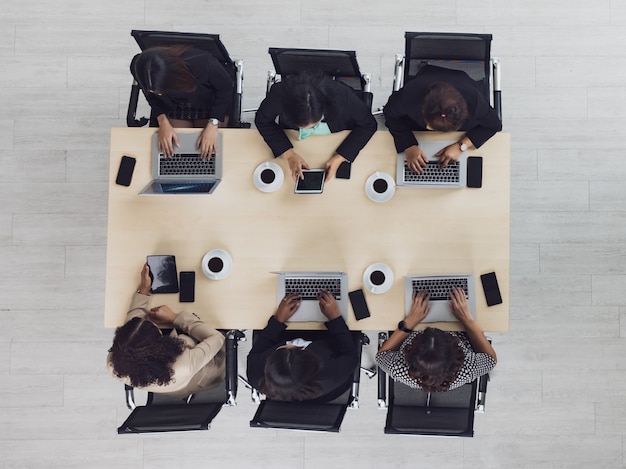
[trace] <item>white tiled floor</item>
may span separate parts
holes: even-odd
[[[0,468],[274,467],[297,468],[373,467],[510,468],[624,468],[624,436],[626,432],[626,254],[626,64],[626,2],[622,0],[407,1],[191,0],[177,3],[161,0],[5,1],[0,11],[0,260]],[[376,409],[374,381],[363,378],[360,410],[348,413],[339,436],[267,431],[247,428],[255,408],[241,389],[238,408],[225,408],[207,433],[117,437],[114,429],[126,416],[121,386],[105,373],[104,358],[112,333],[102,328],[109,128],[124,125],[130,81],[127,65],[137,49],[128,31],[135,28],[219,33],[233,57],[245,59],[244,107],[256,107],[263,95],[266,71],[272,66],[266,49],[271,46],[356,49],[363,70],[372,74],[375,107],[385,103],[391,87],[394,54],[402,52],[404,30],[488,32],[494,34],[493,53],[502,59],[505,129],[512,133],[511,332],[492,335],[500,359],[489,390],[488,413],[477,416],[474,440],[383,436],[384,413]]]

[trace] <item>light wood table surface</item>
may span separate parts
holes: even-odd
[[[347,323],[352,330],[392,330],[404,316],[404,275],[475,273],[477,319],[485,331],[509,330],[510,134],[499,133],[477,150],[470,150],[468,154],[483,156],[483,187],[479,189],[422,189],[397,187],[394,197],[386,203],[373,203],[365,194],[365,180],[377,170],[396,176],[396,154],[390,133],[379,130],[353,163],[351,180],[331,180],[320,195],[296,195],[286,162],[274,158],[256,129],[222,129],[224,150],[223,179],[214,194],[183,196],[138,196],[151,179],[150,151],[152,128],[114,128],[111,132],[110,176],[104,326],[113,328],[122,324],[131,299],[139,284],[139,274],[148,254],[175,254],[178,271],[196,271],[196,295],[194,303],[178,303],[178,294],[154,294],[151,305],[167,304],[175,310],[194,310],[202,319],[219,328],[262,329],[277,305],[277,277],[271,271],[347,271],[350,291],[363,287],[363,272],[371,263],[382,262],[390,266],[395,278],[391,290],[379,295],[364,291],[372,317],[356,322],[351,309]],[[295,149],[313,167],[321,167],[346,135],[346,131],[326,136],[315,136],[294,143]],[[252,173],[259,163],[274,160],[285,170],[285,183],[274,193],[262,193],[253,185]],[[218,248],[228,251],[234,261],[229,277],[218,281],[208,279],[202,272],[201,259],[207,251]],[[478,275],[495,270],[503,299],[502,305],[487,307]],[[122,154],[138,158],[130,188],[114,184]],[[418,139],[456,140],[461,134],[418,133]],[[459,323],[435,323],[440,329],[459,329]],[[322,324],[296,323],[294,328],[320,328]],[[288,131],[293,141],[297,133]]]

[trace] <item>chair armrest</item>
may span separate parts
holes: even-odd
[[[125,385],[125,394],[126,404],[128,408],[132,411],[136,408],[136,405],[134,399],[134,389],[133,387],[129,385]]]
[[[493,91],[494,109],[495,109],[500,120],[502,123],[502,103],[501,76],[501,63],[499,59],[494,56],[491,60]]]
[[[387,377],[386,373],[378,366],[378,409],[387,409]],[[388,336],[386,332],[379,332],[378,337],[378,348],[380,348],[386,340],[387,340]]]
[[[404,74],[405,58],[403,54],[396,54],[395,57],[393,86],[392,90],[393,92],[397,91],[402,88],[404,80]]]
[[[237,350],[239,341],[245,339],[244,335],[241,331],[235,330],[230,330],[226,332],[226,380],[225,378],[227,398],[226,404],[230,406],[236,406],[236,401],[238,378],[238,367]]]
[[[484,413],[486,409],[486,401],[487,385],[490,378],[489,373],[478,378],[478,387],[476,396],[475,413]]]
[[[136,114],[137,108],[140,89],[137,81],[133,80],[127,113],[127,127],[140,127],[144,126],[149,122],[148,118],[143,117],[138,120],[136,118]]]

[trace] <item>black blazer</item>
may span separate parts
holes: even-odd
[[[428,130],[422,112],[422,104],[429,87],[432,83],[440,81],[449,83],[457,89],[465,99],[467,103],[469,117],[460,128],[471,141],[477,149],[496,133],[503,128],[495,110],[490,105],[475,83],[465,72],[437,67],[428,65],[424,67],[415,78],[405,84],[403,88],[392,94],[384,108],[384,113],[387,126],[394,139],[396,150],[400,152],[418,143],[412,131],[417,130]]]
[[[348,86],[339,82],[329,80],[328,86],[333,109],[328,110],[324,117],[332,133],[344,130],[352,130],[336,150],[336,152],[351,162],[355,159],[360,151],[367,143],[377,129],[377,122],[363,101],[358,98],[353,90]],[[276,158],[293,147],[282,129],[287,128],[298,129],[282,117],[282,101],[285,94],[283,83],[279,82],[272,86],[268,95],[262,102],[256,114],[254,123]],[[275,122],[278,116],[279,123]]]
[[[189,103],[193,109],[210,111],[210,117],[223,121],[232,108],[234,83],[224,68],[212,54],[196,48],[189,48],[183,55],[183,59],[196,81],[196,90],[190,93],[173,91],[165,93],[161,96],[150,93],[142,87],[145,96],[153,111],[155,116],[166,114],[175,109],[177,103]],[[130,68],[135,80],[139,82],[135,72],[135,64],[139,54],[132,59]]]
[[[325,402],[335,398],[342,393],[346,384],[350,381],[358,362],[358,357],[356,348],[353,338],[342,317],[324,323],[329,331],[327,339],[314,341],[305,348],[316,355],[320,360],[323,366],[315,377],[315,382],[322,386],[322,395],[314,399],[317,402]],[[273,315],[268,321],[267,326],[259,333],[247,358],[247,374],[249,382],[253,387],[258,388],[259,381],[264,374],[265,364],[268,357],[278,347],[286,343],[283,333],[287,326],[277,321]]]

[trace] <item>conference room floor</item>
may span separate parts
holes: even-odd
[[[0,277],[0,467],[133,468],[218,466],[292,468],[342,467],[539,468],[625,468],[626,391],[626,161],[623,150],[626,139],[626,3],[618,1],[431,2],[422,0],[385,2],[275,0],[271,2],[188,0],[182,9],[162,0],[58,1],[26,0],[5,2],[0,19],[0,102],[0,256],[4,265]],[[245,60],[244,108],[257,106],[263,95],[269,46],[356,49],[362,69],[372,74],[375,107],[384,104],[391,88],[394,54],[404,51],[404,30],[488,32],[494,34],[493,53],[503,60],[504,127],[512,136],[510,332],[491,335],[499,360],[489,389],[486,415],[477,415],[475,439],[383,436],[384,413],[376,408],[375,380],[362,379],[361,409],[347,412],[340,435],[267,431],[247,428],[255,409],[245,389],[240,389],[238,408],[224,408],[207,433],[117,437],[114,429],[126,416],[121,385],[108,376],[103,363],[113,332],[103,327],[104,270],[106,247],[109,128],[124,125],[130,82],[128,65],[137,48],[128,32],[134,28],[220,33],[231,55]],[[365,350],[365,362],[372,363],[374,347]]]

